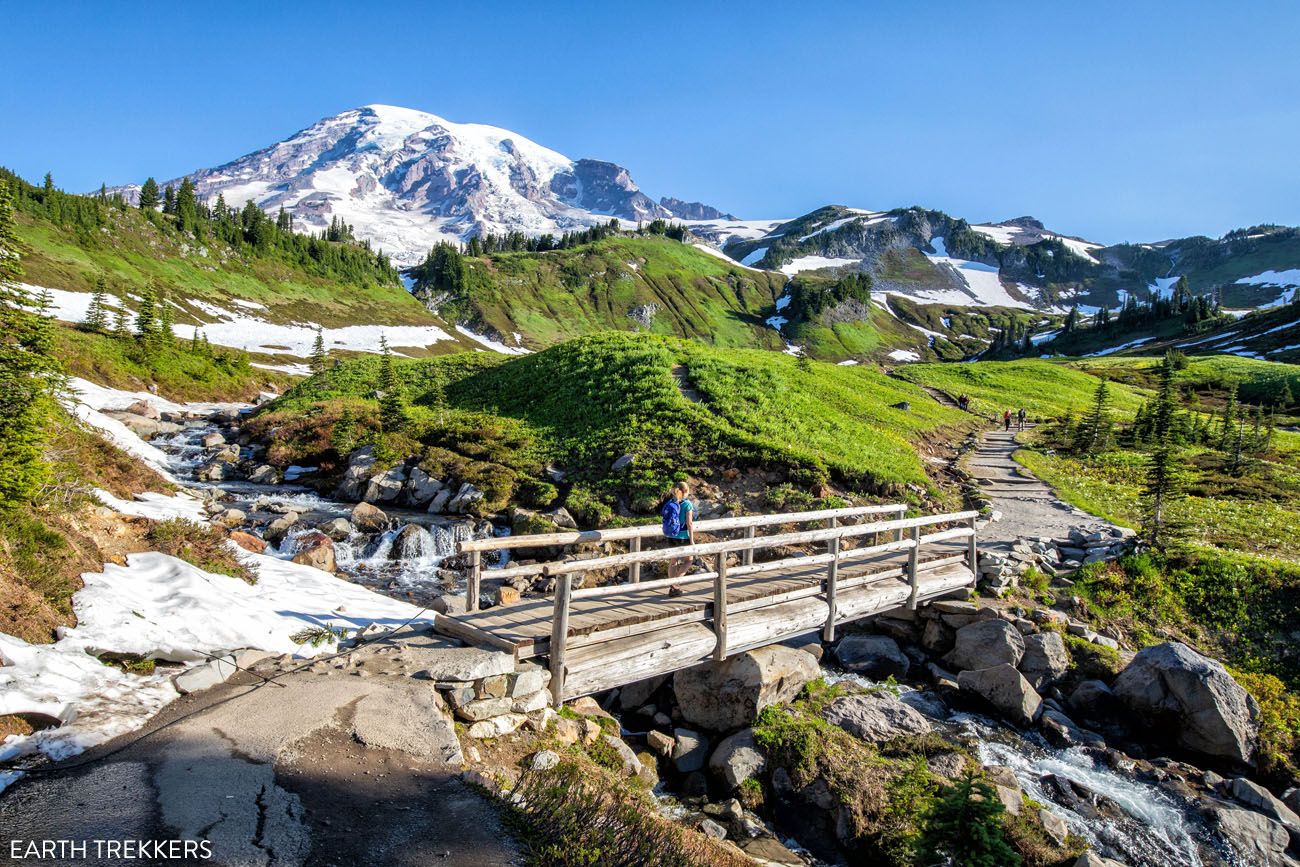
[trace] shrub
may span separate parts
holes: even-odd
[[[221,531],[213,527],[204,527],[184,519],[173,519],[153,524],[144,539],[159,552],[182,559],[205,571],[237,578],[251,584],[256,584],[256,575],[238,559]]]
[[[1002,818],[1005,808],[992,785],[977,779],[970,773],[952,785],[944,787],[927,819],[920,845],[930,852],[945,856],[954,867],[1007,867],[1021,864],[1020,856],[1008,845],[1003,828]]]

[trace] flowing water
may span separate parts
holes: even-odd
[[[440,567],[455,551],[455,543],[472,538],[472,522],[384,505],[384,509],[394,523],[390,529],[375,535],[356,532],[334,544],[337,574],[383,594],[425,605],[440,595],[464,591],[464,583]],[[222,504],[240,509],[251,517],[278,517],[278,513],[291,511],[317,519],[349,518],[354,505],[325,498],[297,480],[311,477],[314,468],[300,468],[300,472],[285,474],[296,481],[273,485],[237,480],[215,482],[199,481],[194,474],[211,453],[201,445],[203,437],[219,430],[218,425],[205,421],[188,423],[181,432],[152,439],[151,444],[167,454],[170,470],[183,484],[197,490],[216,489],[229,496]],[[298,552],[303,537],[312,531],[306,526],[291,532],[276,546],[268,547],[266,553],[289,560]],[[247,446],[241,450],[241,457],[252,456]]]

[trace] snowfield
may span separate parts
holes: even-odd
[[[1258,274],[1236,280],[1236,284],[1254,285],[1268,287],[1278,287],[1283,290],[1276,299],[1261,306],[1261,309],[1280,307],[1292,302],[1300,285],[1300,269],[1292,269],[1281,271],[1270,270]]]
[[[911,296],[929,303],[944,303],[965,306],[1004,306],[1030,309],[1031,305],[1010,295],[1002,284],[997,267],[977,262],[949,257],[943,237],[931,238],[931,244],[936,250],[935,254],[923,253],[928,260],[941,268],[947,269],[966,285],[967,292],[952,290],[918,291]]]
[[[456,331],[488,349],[507,355],[522,355],[531,354],[529,349],[519,346],[511,347],[489,337],[475,333],[463,325],[456,325]]]
[[[792,276],[803,271],[856,265],[862,260],[851,258],[831,258],[820,256],[805,256],[793,260],[781,266],[780,271],[788,276]]]
[[[196,331],[200,331],[215,345],[269,354],[285,354],[304,358],[309,356],[316,337],[316,325],[309,323],[275,324],[252,313],[230,310],[202,300],[191,303],[212,320],[198,325],[175,324],[172,331],[180,338],[191,339]],[[382,325],[374,324],[321,329],[327,348],[379,354],[381,337],[396,351],[403,347],[424,348],[453,337],[437,326]],[[84,321],[90,302],[90,294],[65,290],[27,287],[35,292],[48,291],[53,296],[53,314],[60,320],[75,323]]]

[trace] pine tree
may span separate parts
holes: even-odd
[[[106,281],[102,272],[97,278],[84,325],[90,330],[97,332],[102,332],[106,329],[108,322],[108,312],[106,306]]]
[[[1227,450],[1233,431],[1233,424],[1237,409],[1237,386],[1234,382],[1230,387],[1226,397],[1221,419],[1218,446],[1219,450]]]
[[[1079,322],[1079,309],[1077,304],[1071,307],[1064,322],[1062,330],[1064,334],[1071,334],[1078,328]]]
[[[198,205],[193,182],[187,177],[182,180],[179,190],[176,195],[175,210],[180,228],[185,231],[195,232],[199,229],[198,218]]]
[[[156,336],[156,343],[160,346],[174,346],[174,315],[173,308],[169,300],[166,290],[159,290],[157,299],[158,315],[158,326]]]
[[[321,327],[317,327],[309,362],[311,370],[313,374],[318,374],[324,371],[328,360],[328,356],[323,339],[323,333]]]
[[[43,454],[50,418],[63,383],[62,370],[54,355],[52,318],[41,315],[40,308],[48,306],[49,299],[36,299],[21,283],[23,272],[8,185],[0,184],[0,511],[9,511],[32,499],[47,476]]]
[[[1167,355],[1160,369],[1160,379],[1152,415],[1152,449],[1148,461],[1144,486],[1146,505],[1145,532],[1152,546],[1160,547],[1165,541],[1169,524],[1167,512],[1169,501],[1176,495],[1178,479],[1172,430],[1177,406],[1177,392],[1174,385],[1175,366],[1172,357]]]
[[[136,312],[135,323],[135,334],[144,344],[151,344],[157,332],[157,318],[156,294],[152,284],[146,284],[141,291],[139,304]]]
[[[381,335],[381,363],[378,383],[379,391],[381,429],[386,433],[402,431],[407,424],[406,411],[400,384],[397,378],[392,353],[386,338]]]
[[[174,214],[176,210],[176,195],[175,190],[170,184],[164,189],[163,198],[163,203],[162,212],[165,214]]]
[[[148,211],[156,210],[161,201],[158,184],[153,177],[148,177],[142,186],[139,195],[139,207],[141,210]]]
[[[927,817],[920,843],[925,852],[943,857],[954,867],[1013,867],[1021,864],[1021,859],[1006,841],[1002,823],[1005,807],[992,786],[969,773],[951,785],[944,788]]]
[[[1081,422],[1075,445],[1076,450],[1089,453],[1102,450],[1110,443],[1112,432],[1112,422],[1109,411],[1110,401],[1107,381],[1102,379],[1095,390],[1091,410]]]
[[[120,338],[126,338],[130,336],[129,319],[129,312],[123,303],[115,309],[113,331],[114,336]]]

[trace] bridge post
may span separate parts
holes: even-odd
[[[714,659],[720,662],[725,660],[727,656],[727,604],[726,600],[727,586],[727,553],[716,554],[716,574],[714,582],[714,593],[713,616],[716,641],[714,653]]]
[[[837,615],[837,585],[840,544],[840,538],[832,538],[829,543],[830,552],[833,558],[828,566],[826,595],[828,606],[828,616],[823,628],[823,641],[832,642],[834,638]]]
[[[907,571],[910,587],[910,591],[907,608],[914,611],[917,607],[919,592],[919,574],[918,565],[921,528],[915,525],[911,530],[912,546],[909,551]]]
[[[753,565],[754,551],[753,547],[749,547],[744,550],[742,556],[742,561],[743,565]],[[752,525],[745,528],[744,538],[748,540],[753,540],[756,535],[756,527]]]
[[[972,582],[976,583],[979,577],[978,566],[978,559],[976,518],[973,517],[968,520],[971,532],[968,542],[968,562],[972,575]]]
[[[641,564],[638,562],[630,565],[628,578],[629,582],[635,584],[640,582]],[[630,553],[637,553],[641,551],[641,536],[634,536],[629,542],[628,549]]]
[[[558,707],[562,706],[565,675],[565,659],[572,580],[571,573],[564,573],[556,577],[555,598],[549,651],[551,680],[550,685],[553,706]]]
[[[894,532],[894,541],[902,541],[903,537],[903,528],[896,528]],[[906,517],[906,507],[899,507],[897,520],[901,520]]]
[[[475,550],[470,553],[469,569],[467,579],[467,588],[466,611],[477,611],[479,607],[480,584],[481,574],[481,551]]]

